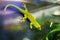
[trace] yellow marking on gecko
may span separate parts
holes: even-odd
[[[41,30],[41,26],[35,19],[32,15],[32,14],[29,13],[28,8],[27,10],[25,3],[24,6],[25,10],[24,10],[17,6],[13,4],[7,4],[4,10],[5,12],[6,10],[9,6],[11,6],[17,8],[18,10],[24,14],[23,20],[26,20],[27,17],[29,19],[31,23],[30,24],[30,28],[32,28],[32,25],[38,29]]]

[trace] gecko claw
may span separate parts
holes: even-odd
[[[21,22],[25,22],[25,19],[24,18],[20,19],[23,21]]]

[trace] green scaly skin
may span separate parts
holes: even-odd
[[[25,21],[27,17],[31,22],[30,25],[31,30],[32,29],[32,25],[36,27],[37,29],[41,30],[41,26],[35,19],[32,15],[32,13],[31,15],[27,9],[25,3],[24,6],[25,10],[24,10],[17,6],[13,4],[7,4],[4,10],[5,12],[6,10],[9,6],[11,6],[17,8],[18,10],[24,14],[23,20]]]

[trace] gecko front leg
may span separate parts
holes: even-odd
[[[32,30],[32,25],[34,24],[30,23],[30,27]]]
[[[26,22],[25,21],[27,17],[27,15],[24,15],[23,19],[22,17],[22,22]]]

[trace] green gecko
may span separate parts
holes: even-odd
[[[13,4],[7,4],[5,8],[4,7],[4,11],[6,11],[6,9],[10,6],[17,8],[18,10],[24,14],[23,20],[25,21],[27,17],[29,19],[31,23],[30,22],[30,27],[32,30],[32,25],[38,29],[41,30],[41,26],[35,19],[32,15],[32,14],[29,13],[28,8],[27,10],[25,3],[24,6],[25,10],[24,10],[17,6]]]

